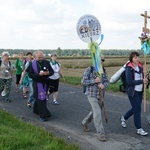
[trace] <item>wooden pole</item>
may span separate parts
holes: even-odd
[[[143,99],[144,107],[144,112],[146,112],[146,83],[144,83],[144,101]],[[146,55],[144,53],[144,80],[146,77]]]
[[[143,26],[142,30],[144,33],[149,33],[149,29],[147,27],[147,19],[150,19],[150,16],[147,15],[147,11],[145,11],[144,14],[142,14],[140,15],[144,17],[144,28]],[[146,112],[146,83],[144,83],[144,97],[143,101],[144,105],[144,112]],[[146,54],[144,54],[144,80],[146,77]]]
[[[104,115],[106,123],[108,123],[108,119],[106,110],[104,102],[104,94],[102,89],[99,89],[99,93],[101,105]],[[92,41],[93,43],[92,37],[90,39],[92,44]]]

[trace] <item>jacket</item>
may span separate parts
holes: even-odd
[[[135,80],[135,72],[133,64],[130,62],[128,63],[127,64],[125,70],[126,77],[127,87],[126,89],[128,96],[134,96],[135,90],[135,85],[138,85],[143,84],[143,79],[141,80]],[[143,74],[143,68],[141,63],[138,64],[139,70],[139,72]]]
[[[29,76],[29,77],[33,79],[33,82],[43,83],[47,83],[47,81],[48,77],[54,74],[54,72],[51,66],[50,65],[49,61],[45,60],[42,60],[41,65],[38,65],[38,61],[37,60],[33,60],[36,61],[37,69],[38,69],[38,73],[35,73],[32,65],[33,62],[30,63],[28,68],[26,70]],[[40,71],[44,71],[45,67],[47,72],[48,71],[49,71],[49,75],[41,76],[39,75]]]

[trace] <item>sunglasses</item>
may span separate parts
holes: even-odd
[[[101,59],[102,62],[105,62],[105,59]]]

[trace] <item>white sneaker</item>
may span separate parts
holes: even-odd
[[[126,123],[123,115],[120,119],[121,121],[121,125],[124,129],[126,127]]]
[[[49,95],[46,96],[46,101],[50,100],[49,99]]]
[[[2,91],[1,95],[3,98],[6,94],[6,92],[4,91]]]
[[[53,100],[52,104],[55,105],[59,105],[58,101],[54,100]]]
[[[137,129],[137,134],[141,134],[140,135],[144,136],[148,135],[148,132],[146,132],[141,128],[139,129]]]

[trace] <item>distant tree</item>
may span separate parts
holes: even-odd
[[[60,56],[62,55],[62,51],[60,47],[58,47],[56,51],[57,55]]]

